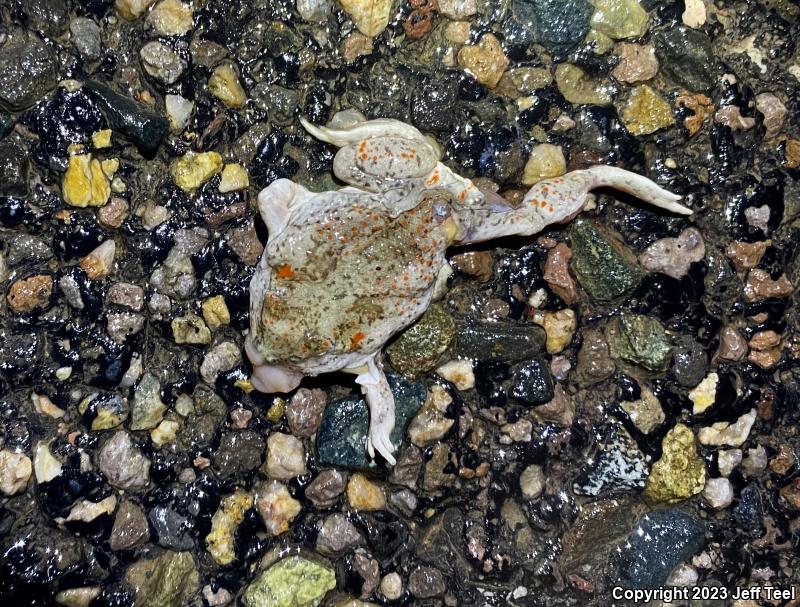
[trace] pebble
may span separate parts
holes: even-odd
[[[224,298],[221,294],[206,299],[202,302],[201,307],[203,318],[210,329],[215,330],[230,323],[230,314]]]
[[[165,107],[171,130],[176,133],[182,132],[188,124],[194,108],[195,103],[179,95],[171,94],[165,95]]]
[[[123,306],[138,312],[142,310],[144,303],[144,289],[137,285],[123,282],[119,282],[112,285],[106,293],[106,300],[109,304],[113,304]]]
[[[340,0],[339,3],[354,23],[359,31],[366,36],[371,37],[377,36],[385,30],[389,22],[393,4],[392,0]]]
[[[665,415],[659,400],[647,386],[641,385],[641,398],[633,401],[621,401],[620,405],[629,417],[638,430],[645,434],[651,433],[665,421]]]
[[[314,435],[319,427],[327,404],[327,396],[323,390],[316,389],[299,388],[288,402],[285,411],[286,419],[292,434],[297,437],[308,438]]]
[[[476,278],[481,282],[486,282],[492,278],[494,260],[490,251],[471,251],[469,252],[452,256],[450,262],[460,271],[472,277]]]
[[[543,180],[561,176],[566,172],[566,161],[561,147],[556,145],[544,143],[534,146],[523,170],[522,184],[527,185],[532,185]]]
[[[768,455],[763,445],[759,445],[754,448],[750,448],[742,462],[742,470],[745,476],[749,478],[756,478],[766,469],[768,462]]]
[[[560,55],[566,54],[584,39],[589,29],[589,22],[593,9],[589,1],[576,0],[516,0],[513,4],[514,16],[524,32],[520,37],[521,41],[538,43],[545,47],[549,53]]]
[[[785,274],[781,274],[777,279],[773,280],[768,271],[756,268],[748,273],[747,280],[744,289],[744,296],[747,301],[760,301],[769,298],[785,298],[790,296],[793,291],[793,286]]]
[[[577,320],[575,312],[570,309],[566,308],[558,311],[546,311],[540,314],[538,313],[533,317],[534,322],[544,327],[547,336],[546,343],[546,349],[549,354],[556,354],[561,352],[571,341],[577,326]]]
[[[705,488],[703,489],[702,496],[711,507],[718,510],[726,508],[733,502],[734,495],[732,483],[726,478],[721,477],[719,478],[711,478],[707,479]]]
[[[113,229],[119,228],[128,217],[129,205],[125,199],[118,197],[112,197],[107,204],[98,209],[97,214],[98,220],[102,226]]]
[[[161,398],[161,385],[157,378],[147,371],[142,377],[139,383],[135,388],[131,406],[131,412],[130,429],[134,431],[154,429],[160,423],[167,409]]]
[[[743,444],[747,439],[751,429],[756,419],[757,414],[756,409],[752,410],[738,418],[735,422],[717,422],[708,427],[704,427],[699,430],[698,437],[699,441],[704,445],[717,446],[723,445],[737,447]]]
[[[52,454],[47,443],[43,442],[38,442],[34,450],[33,467],[37,484],[48,482],[61,475],[62,471],[62,463],[56,458]]]
[[[225,165],[222,171],[220,183],[218,188],[221,193],[226,193],[238,191],[245,189],[249,187],[249,177],[247,171],[239,164],[234,163]]]
[[[717,453],[717,464],[721,475],[727,477],[740,465],[743,459],[742,449],[720,449]]]
[[[336,586],[336,576],[334,570],[324,563],[310,560],[298,555],[285,557],[260,573],[246,588],[242,596],[243,607],[313,607],[321,604],[326,594]]]
[[[564,243],[559,243],[549,250],[545,264],[544,269],[543,277],[552,291],[557,295],[568,305],[576,303],[579,299],[576,283],[569,272],[569,263],[572,257],[572,250]]]
[[[706,474],[704,461],[698,452],[696,441],[692,430],[682,424],[678,424],[667,433],[662,442],[662,454],[660,459],[654,463],[647,480],[643,496],[645,500],[653,504],[672,504],[681,502],[702,491],[705,485]]]
[[[120,344],[124,343],[129,336],[139,333],[144,327],[145,323],[145,319],[143,315],[129,312],[108,312],[106,316],[107,322],[106,333],[116,342]]]
[[[456,328],[453,319],[443,306],[435,304],[430,306],[416,323],[404,331],[397,340],[388,347],[386,351],[390,358],[394,368],[405,375],[413,377],[431,370],[435,368],[441,357],[450,347],[455,340]]]
[[[281,482],[273,480],[261,484],[257,490],[255,505],[268,532],[275,536],[279,535],[288,531],[292,521],[302,512],[302,506],[300,502],[292,497],[287,487]]]
[[[684,24],[692,28],[698,28],[705,24],[707,16],[706,8],[704,0],[686,0],[685,5],[685,9],[682,15],[682,20]]]
[[[268,477],[279,480],[289,480],[307,473],[305,451],[302,441],[291,435],[277,432],[270,435],[267,441],[267,457],[264,466],[264,471]]]
[[[354,473],[347,482],[346,491],[347,498],[350,505],[354,510],[363,511],[384,510],[386,505],[386,499],[382,488],[368,480],[367,477],[360,473]]]
[[[531,500],[536,499],[541,495],[545,485],[545,477],[543,468],[539,465],[532,464],[526,467],[520,476],[520,486],[523,496],[527,499]]]
[[[213,466],[219,477],[226,480],[246,473],[257,468],[261,465],[264,451],[264,440],[259,434],[251,430],[245,430],[238,432],[225,432],[220,439],[218,448],[213,452]]]
[[[781,100],[774,94],[770,92],[765,92],[757,95],[755,99],[756,109],[764,116],[763,123],[766,131],[764,136],[766,140],[776,136],[781,130],[788,110]]]
[[[409,576],[408,587],[409,592],[414,596],[420,599],[427,599],[442,595],[446,591],[447,587],[444,577],[438,569],[428,566],[420,566],[411,572]]]
[[[101,594],[102,589],[98,586],[91,587],[71,588],[59,591],[55,597],[55,602],[66,607],[89,607],[94,599]]]
[[[443,438],[454,424],[456,420],[446,417],[447,410],[452,401],[450,395],[439,384],[434,384],[429,391],[427,399],[409,424],[407,429],[408,435],[412,443],[420,447],[425,447]]]
[[[593,0],[595,11],[592,16],[590,23],[593,29],[615,40],[624,39],[641,38],[648,30],[648,14],[640,5],[638,0]]]
[[[330,507],[336,503],[339,497],[345,491],[345,478],[341,472],[335,469],[324,469],[309,484],[306,488],[305,493],[305,497],[316,507],[321,509]]]
[[[610,355],[608,343],[601,331],[589,328],[583,331],[583,344],[578,353],[576,373],[583,383],[590,384],[601,381],[611,376],[615,370],[615,365]]]
[[[194,597],[199,592],[199,574],[192,554],[188,551],[178,552],[167,550],[154,559],[139,560],[129,567],[125,576],[125,582],[131,587],[135,589],[136,597],[134,604],[138,607],[180,607],[191,604],[190,597]]]
[[[155,1],[156,0],[115,0],[115,10],[125,19],[131,21],[135,20],[142,16]]]
[[[392,601],[399,599],[402,595],[403,591],[403,584],[401,576],[397,572],[393,571],[383,576],[380,583],[380,592],[387,600]]]
[[[121,503],[117,511],[109,540],[109,544],[112,550],[116,551],[129,549],[149,539],[149,525],[144,510],[137,504],[125,498]]]
[[[216,590],[212,589],[211,585],[208,584],[203,587],[202,593],[203,597],[210,607],[224,607],[230,604],[234,600],[234,596],[228,589],[221,587],[217,587]]]
[[[318,523],[318,531],[315,548],[319,553],[330,557],[343,555],[350,552],[363,543],[364,539],[361,534],[345,515],[339,513],[335,513],[328,516],[322,521]]]
[[[99,160],[92,158],[91,154],[78,154],[69,157],[67,170],[64,174],[61,187],[63,200],[69,205],[84,208],[88,206],[100,207],[106,204],[111,196],[110,183]]]
[[[619,109],[619,115],[626,129],[631,133],[638,136],[651,134],[659,130],[672,126],[675,122],[669,103],[648,85],[640,85],[633,88],[625,101]]]
[[[187,152],[185,155],[174,161],[170,167],[170,173],[176,185],[188,193],[192,193],[202,185],[222,170],[223,166],[222,156],[215,152]]]
[[[159,42],[149,42],[141,48],[139,54],[144,70],[151,76],[166,85],[174,84],[181,76],[188,66],[187,62],[177,53],[168,46]]]
[[[58,71],[55,53],[44,43],[40,37],[32,32],[13,27],[7,26],[0,48],[0,105],[14,112],[26,109],[42,98],[57,85]]]
[[[296,7],[299,14],[303,20],[311,22],[324,22],[331,11],[331,3],[327,0],[296,0]]]
[[[734,131],[745,131],[755,127],[755,119],[751,117],[745,117],[741,115],[741,111],[739,107],[734,105],[727,105],[722,107],[715,113],[714,118],[715,122],[725,125]]]
[[[639,257],[640,262],[645,269],[655,272],[660,272],[674,278],[681,278],[687,274],[691,264],[702,260],[705,256],[705,243],[699,231],[694,228],[687,228],[676,238],[663,238],[650,245]]]
[[[656,50],[663,75],[693,92],[707,91],[715,84],[717,64],[711,41],[707,35],[701,31],[681,26],[666,29],[657,40]]]
[[[791,508],[796,511],[800,511],[800,476],[780,489],[779,494],[782,499]]]
[[[737,362],[742,360],[748,351],[747,342],[738,330],[730,325],[726,325],[719,331],[719,345],[716,353],[716,357],[724,361]]]
[[[117,500],[116,496],[112,495],[98,502],[95,502],[84,499],[77,502],[71,509],[64,522],[75,521],[79,521],[87,523],[92,521],[103,514],[112,514],[116,508]]]
[[[53,284],[53,278],[49,275],[44,274],[40,275],[36,275],[15,281],[11,286],[8,292],[7,299],[9,305],[12,310],[17,313],[24,313],[31,312],[39,308],[43,309],[48,306],[52,294]]]
[[[214,384],[219,374],[235,367],[241,363],[242,358],[239,346],[234,341],[224,341],[217,344],[207,352],[202,361],[200,368],[200,374],[203,380],[210,385]]]
[[[0,452],[0,491],[6,496],[11,496],[20,493],[25,489],[30,478],[33,470],[31,459],[27,455],[20,453],[16,453],[7,449],[2,449]]]
[[[210,343],[212,338],[210,330],[202,318],[192,313],[187,313],[186,315],[176,318],[171,321],[171,326],[174,339],[177,344],[189,344],[202,345]]]
[[[159,425],[150,432],[151,441],[156,448],[160,448],[165,445],[174,442],[181,426],[180,422],[172,420],[164,420],[159,423]]]
[[[119,431],[111,436],[97,452],[96,461],[98,467],[110,484],[120,489],[131,490],[142,489],[148,485],[150,478],[150,470],[151,462],[134,444],[130,435],[124,431]]]
[[[211,529],[206,538],[207,550],[219,565],[228,565],[235,560],[235,531],[244,519],[245,512],[253,505],[253,496],[242,489],[237,489],[233,494],[223,497],[219,506],[211,520]]]
[[[498,39],[492,33],[485,33],[477,45],[467,45],[461,48],[458,53],[458,63],[461,68],[466,70],[474,76],[478,82],[492,88],[496,86],[509,64],[509,60],[505,55]]]
[[[64,410],[54,404],[48,396],[34,393],[31,393],[31,400],[35,410],[41,415],[44,415],[56,419],[62,418],[67,414]]]
[[[657,319],[643,315],[623,313],[613,319],[608,328],[608,339],[611,356],[616,359],[639,365],[650,371],[656,372],[666,370],[672,355],[672,351],[664,327]]]
[[[99,280],[108,276],[113,269],[116,250],[116,244],[113,238],[105,241],[87,255],[81,259],[79,265],[91,280]]]
[[[436,373],[444,379],[452,383],[460,391],[464,391],[472,389],[475,385],[475,379],[472,362],[464,359],[450,360],[436,369]]]
[[[555,80],[559,90],[567,101],[576,105],[593,105],[606,106],[611,105],[613,88],[610,82],[592,77],[576,65],[568,63],[559,63],[555,71]]]
[[[693,404],[693,414],[697,415],[702,413],[715,403],[716,395],[716,391],[719,380],[718,373],[712,372],[707,376],[693,389],[689,391],[688,395]]]
[[[218,99],[227,107],[234,109],[238,109],[243,108],[247,100],[247,96],[245,91],[240,82],[238,73],[231,64],[226,63],[215,68],[210,77],[208,83],[209,89],[212,95]]]
[[[554,383],[546,361],[542,358],[533,358],[524,364],[514,373],[512,385],[509,394],[512,398],[529,405],[540,405],[551,401],[554,396]]]
[[[673,570],[664,584],[667,586],[691,587],[696,586],[699,579],[699,572],[693,567],[686,564],[678,564]]]
[[[100,58],[102,54],[101,29],[93,20],[85,17],[76,17],[70,21],[69,28],[71,36],[71,40],[82,57],[90,61],[96,60]]]
[[[686,108],[691,110],[691,115],[685,118],[683,124],[691,137],[698,133],[702,126],[707,116],[714,112],[715,107],[713,101],[705,95],[701,94],[693,94],[688,92],[684,92],[675,97],[675,105],[679,108]]]
[[[145,22],[154,29],[159,35],[166,36],[181,36],[187,33],[192,29],[193,21],[193,14],[191,6],[178,0],[161,0],[148,15]]]

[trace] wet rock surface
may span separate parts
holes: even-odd
[[[0,4],[0,597],[9,606],[77,605],[91,607],[458,605],[611,605],[613,587],[790,585],[797,582],[800,491],[798,294],[800,279],[799,11],[791,1],[657,2],[650,0],[380,0],[195,1],[181,0],[11,0]],[[283,177],[320,192],[341,186],[330,174],[335,147],[308,137],[298,118],[324,125],[340,111],[405,120],[436,140],[446,166],[515,207],[533,182],[601,163],[634,170],[683,197],[692,217],[655,212],[623,193],[599,190],[581,216],[529,238],[505,239],[447,251],[453,271],[436,302],[418,322],[391,340],[382,359],[396,400],[395,467],[364,453],[370,412],[348,373],[309,378],[293,393],[266,395],[253,390],[243,343],[249,323],[249,284],[269,233],[256,208],[259,190]]]

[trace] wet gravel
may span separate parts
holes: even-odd
[[[270,607],[621,605],[612,588],[720,587],[685,604],[701,606],[768,604],[722,598],[741,587],[795,588],[796,596],[771,605],[800,604],[800,325],[797,286],[800,281],[800,9],[789,1],[615,0],[4,0],[0,8],[0,599],[14,606],[145,607],[221,606]],[[654,212],[620,193],[597,191],[594,207],[572,223],[523,240],[515,238],[448,252],[454,271],[443,299],[388,345],[385,361],[397,403],[397,466],[372,461],[363,452],[368,413],[349,375],[309,378],[292,394],[277,396],[253,392],[242,337],[248,326],[249,285],[268,233],[255,207],[259,189],[282,177],[319,192],[341,186],[330,173],[335,148],[306,135],[298,118],[321,124],[349,109],[413,124],[439,142],[446,165],[514,204],[540,179],[603,163],[638,171],[681,196],[694,213],[690,218]]]

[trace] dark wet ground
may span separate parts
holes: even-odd
[[[610,0],[419,1],[3,0],[0,9],[0,273],[5,296],[0,317],[0,596],[10,605],[160,606],[243,604],[248,607],[311,605],[612,605],[614,588],[682,587],[696,598],[671,605],[800,605],[800,413],[798,320],[800,173],[798,6],[786,0],[711,3]],[[368,417],[349,375],[315,377],[284,399],[252,392],[241,347],[248,320],[248,285],[268,233],[254,207],[259,189],[284,176],[317,191],[338,187],[330,172],[335,149],[306,135],[297,118],[321,124],[350,107],[369,117],[398,118],[435,137],[450,168],[514,202],[538,179],[604,162],[638,172],[684,197],[692,218],[655,213],[620,193],[600,192],[595,208],[565,228],[451,252],[454,272],[447,295],[386,349],[398,409],[398,466],[371,465],[362,451]],[[731,599],[736,587],[797,589],[793,599]]]

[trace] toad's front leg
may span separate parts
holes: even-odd
[[[366,371],[359,374],[356,378],[356,382],[360,385],[370,412],[370,422],[366,446],[370,457],[374,458],[375,451],[381,454],[391,466],[397,462],[392,454],[395,450],[390,437],[395,425],[395,401],[381,364],[378,359],[379,353],[368,360],[366,366]]]

